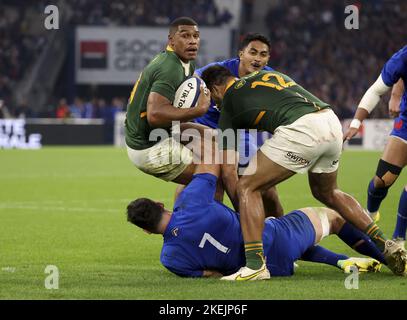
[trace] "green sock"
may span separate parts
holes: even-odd
[[[387,239],[384,235],[380,228],[373,222],[370,224],[369,224],[365,231],[365,232],[376,245],[383,253],[385,247],[385,243]]]
[[[257,241],[253,242],[249,242],[245,243],[245,247],[246,265],[249,268],[255,270],[260,269],[264,262],[263,258],[263,245],[261,241]]]

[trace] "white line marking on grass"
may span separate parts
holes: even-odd
[[[65,204],[68,202],[77,202],[85,204],[90,202],[85,200],[72,200],[62,201],[45,200],[41,201],[8,202],[0,204],[0,210],[5,209],[20,209],[33,210],[56,211],[61,211],[84,212],[118,212],[124,208],[116,208],[118,209],[110,208],[80,207],[58,206],[54,206],[51,204]],[[105,199],[105,202],[129,202],[132,200],[126,199]],[[172,200],[172,198],[165,198],[160,201]],[[96,200],[93,202],[103,202],[103,200]],[[45,205],[41,205],[43,202]],[[52,205],[47,205],[47,203]]]
[[[280,199],[286,200],[297,199],[314,199],[313,195],[310,193],[304,193],[299,195],[295,195],[291,193],[285,193],[280,191],[279,194]],[[359,192],[354,193],[350,193],[346,191],[343,191],[348,193],[357,199],[362,197],[362,193],[357,193]]]
[[[117,212],[120,210],[118,209],[94,208],[74,207],[60,207],[42,206],[26,205],[22,205],[14,204],[16,205],[1,204],[0,206],[0,210],[5,209],[19,209],[32,210],[53,211],[63,211],[84,212]]]
[[[71,199],[64,200],[31,200],[11,201],[3,202],[3,204],[12,204],[10,205],[17,204],[38,204],[42,203],[47,204],[58,204],[75,203],[79,203],[83,204],[95,202],[99,203],[103,202],[104,203],[116,203],[128,201],[132,201],[130,200],[132,199],[129,198],[125,199],[95,199],[90,201],[88,200],[69,200]]]
[[[110,199],[105,199],[83,200],[77,200],[73,199],[61,200],[30,200],[8,201],[3,201],[0,205],[26,205],[35,204],[33,205],[45,203],[46,204],[56,204],[77,203],[85,204],[90,203],[95,203],[93,202],[100,203],[102,202],[107,203],[114,203],[129,202],[135,199],[131,198],[122,198],[120,199],[114,198]],[[165,198],[160,198],[160,201],[166,201],[173,200],[173,198],[171,197],[167,197]]]
[[[140,173],[133,173],[129,176],[128,172],[124,173],[114,172],[101,172],[97,173],[85,172],[76,172],[74,173],[57,171],[53,172],[43,172],[39,173],[31,172],[17,172],[10,171],[6,172],[2,172],[2,178],[26,178],[30,179],[35,178],[75,178],[79,177],[82,178],[84,177],[88,178],[93,177],[97,178],[100,177],[110,177],[115,178],[119,177],[124,178],[137,178],[144,177],[144,174]]]

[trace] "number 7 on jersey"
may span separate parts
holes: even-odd
[[[218,241],[214,238],[208,233],[204,233],[204,234],[199,245],[200,248],[203,248],[205,245],[206,241],[207,241],[212,244],[215,248],[224,253],[227,253],[229,250],[230,249],[224,246]]]

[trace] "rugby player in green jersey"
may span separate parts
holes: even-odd
[[[242,77],[258,70],[274,70],[267,65],[269,61],[271,44],[267,37],[258,33],[249,33],[243,37],[239,47],[238,57],[222,61],[213,62],[194,71],[196,76],[200,77],[203,71],[207,68],[214,65],[221,65],[229,69],[235,76]],[[235,209],[239,211],[236,189],[238,178],[238,169],[241,170],[246,167],[251,156],[255,154],[257,150],[262,144],[263,139],[258,136],[253,136],[248,133],[241,134],[241,140],[239,161],[235,163],[223,164],[221,172],[221,179],[223,187],[226,191]],[[283,215],[283,209],[279,199],[277,191],[275,187],[271,187],[263,193],[263,200],[266,216],[270,216],[279,217]],[[194,120],[194,122],[216,129],[218,126],[220,112],[214,103],[212,102],[207,113],[203,116]],[[177,187],[175,196],[175,200],[185,187],[183,184]],[[222,199],[221,190],[218,190],[217,197],[218,201]]]
[[[309,184],[314,197],[340,214],[343,218],[368,235],[384,255],[389,268],[397,275],[405,275],[407,268],[407,254],[399,245],[385,237],[380,229],[354,198],[340,190],[337,185],[337,170],[342,148],[342,127],[339,120],[329,106],[297,84],[290,77],[275,71],[257,71],[240,79],[235,78],[225,67],[213,66],[203,72],[202,77],[210,91],[213,99],[221,109],[219,124],[225,138],[227,128],[235,132],[239,129],[256,129],[270,132],[274,135],[267,140],[252,159],[237,186],[241,219],[241,226],[245,244],[246,265],[227,280],[249,280],[266,279],[270,277],[264,259],[262,240],[265,214],[261,196],[262,191],[283,181],[298,173],[308,172]],[[222,139],[225,155],[237,145],[227,139]]]
[[[210,104],[210,93],[202,88],[196,107],[183,109],[172,106],[177,88],[186,78],[194,74],[195,66],[193,60],[197,57],[200,41],[200,36],[197,23],[188,17],[181,17],[172,22],[169,29],[168,44],[166,50],[158,54],[144,69],[134,86],[129,99],[125,123],[125,139],[129,158],[137,168],[146,173],[168,181],[184,184],[189,182],[196,168],[196,164],[193,163],[193,152],[178,141],[172,136],[171,127],[173,121],[179,121],[181,130],[195,128],[202,130],[207,127],[187,122],[206,113]],[[153,130],[159,128],[162,130]]]

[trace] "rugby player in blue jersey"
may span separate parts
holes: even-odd
[[[249,33],[243,37],[239,49],[238,57],[218,62],[214,62],[195,70],[195,74],[201,77],[204,70],[215,65],[220,65],[228,69],[234,76],[239,78],[247,75],[253,72],[261,70],[274,70],[267,65],[270,57],[270,50],[271,44],[267,37],[261,34],[255,33]],[[195,122],[205,125],[212,128],[218,128],[218,125],[220,114],[219,110],[213,101],[212,102],[206,114],[199,118],[195,119]]]
[[[163,235],[163,244],[160,260],[167,269],[180,276],[193,277],[223,276],[223,280],[240,280],[227,278],[245,265],[245,251],[238,213],[214,199],[217,181],[220,171],[220,165],[200,165],[195,173],[192,180],[181,193],[176,202],[172,212],[164,208],[164,204],[145,198],[141,198],[131,202],[127,208],[127,220],[148,232]],[[293,211],[282,217],[266,219],[263,238],[267,269],[271,276],[291,276],[294,272],[294,262],[298,259],[329,264],[348,272],[351,266],[355,266],[360,272],[378,271],[381,265],[379,261],[384,262],[384,257],[367,236],[348,223],[336,212],[327,208],[310,208]],[[334,253],[316,244],[323,238],[334,232],[351,247],[357,247],[357,252],[376,258],[350,258],[344,255]],[[250,279],[241,280],[261,280],[265,272],[259,272],[250,275]]]
[[[367,90],[359,104],[357,110],[348,130],[344,136],[345,141],[351,139],[358,131],[361,124],[375,107],[379,101],[381,96],[384,94],[393,86],[392,97],[389,104],[390,115],[397,116],[394,122],[394,127],[390,134],[389,139],[377,167],[376,174],[370,182],[368,186],[368,193],[367,208],[373,219],[379,220],[379,208],[381,203],[388,193],[388,190],[394,183],[407,163],[407,92],[404,87],[407,82],[407,46],[405,46],[394,54],[385,64],[380,75],[374,84]],[[404,188],[401,194],[399,203],[396,226],[393,235],[394,241],[404,248],[406,235],[407,223],[407,190]]]
[[[214,65],[220,65],[228,69],[235,76],[239,78],[259,70],[274,70],[267,65],[270,57],[270,40],[265,36],[258,33],[249,33],[242,38],[239,49],[238,57],[218,62],[214,62],[194,71],[200,78],[204,70]],[[222,168],[222,182],[235,209],[238,210],[238,201],[236,191],[236,186],[238,178],[237,167],[242,168],[247,167],[250,159],[264,142],[264,137],[271,137],[267,132],[260,133],[255,136],[247,132],[240,137],[239,156],[238,163],[225,165]],[[263,193],[263,201],[265,208],[266,216],[273,216],[278,217],[283,215],[283,209],[274,186]],[[206,114],[194,120],[194,122],[207,126],[214,129],[218,129],[218,124],[220,111],[212,100],[211,104]],[[175,199],[179,194],[183,190],[184,186],[180,185],[177,189]]]

